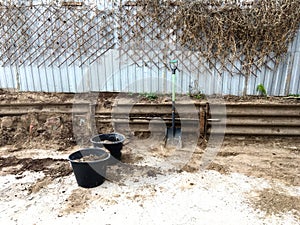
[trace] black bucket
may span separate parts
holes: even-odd
[[[102,149],[96,148],[87,148],[85,149],[81,149],[69,155],[69,160],[71,163],[76,180],[79,186],[86,188],[92,188],[101,185],[105,180],[106,172],[106,168],[111,154]],[[81,161],[85,156],[87,157],[92,156],[97,158],[87,161]]]
[[[123,145],[124,140],[125,142],[125,136],[121,134],[117,133],[110,133],[108,134],[99,134],[91,138],[91,142],[92,142],[94,147],[98,147],[100,148],[104,146],[110,153],[113,157],[119,160],[121,160],[122,153],[121,152]]]

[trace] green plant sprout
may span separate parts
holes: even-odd
[[[267,96],[267,93],[265,88],[263,84],[258,84],[256,90],[256,91],[260,93],[261,96]]]
[[[199,91],[196,93],[191,93],[190,90],[187,94],[188,97],[195,98],[199,100],[201,99],[205,99],[205,94],[204,94],[200,91]]]
[[[300,94],[290,94],[287,96],[292,97],[300,97]]]
[[[154,93],[145,93],[141,94],[141,96],[146,98],[151,101],[155,100],[159,97]]]

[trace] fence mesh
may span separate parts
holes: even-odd
[[[10,64],[26,65],[30,65],[34,64],[39,66],[46,65],[55,65],[60,66],[65,63],[69,65],[74,63],[80,66],[86,63],[91,64],[107,51],[115,46],[114,30],[115,31],[113,12],[108,10],[100,10],[95,7],[87,6],[64,6],[52,4],[48,5],[20,6],[7,6],[0,9],[1,26],[0,29],[1,36],[0,41],[0,57],[3,66]]]
[[[75,64],[79,66],[88,65],[98,61],[111,49],[118,49],[120,58],[129,60],[134,63],[168,68],[168,62],[173,59],[179,59],[182,69],[190,73],[199,73],[216,71],[220,74],[226,72],[230,74],[255,74],[263,65],[268,69],[274,69],[280,55],[287,51],[287,45],[293,37],[298,28],[300,15],[297,11],[287,11],[298,5],[298,1],[289,0],[273,1],[266,5],[262,5],[266,0],[252,1],[222,1],[218,0],[208,1],[174,1],[160,0],[148,1],[144,0],[130,1],[121,1],[106,1],[106,7],[100,7],[96,4],[89,4],[82,2],[60,2],[44,4],[34,4],[30,3],[13,4],[9,1],[2,2],[0,9],[0,60],[3,66],[16,64],[17,65],[58,66]],[[280,23],[273,26],[274,30],[281,27],[284,31],[282,38],[283,46],[277,41],[270,33],[262,34],[262,41],[256,43],[256,39],[249,34],[230,33],[240,27],[241,32],[245,30],[243,26],[252,26],[256,29],[255,20],[259,17],[251,18],[259,7],[274,7],[272,13],[283,12],[275,22]],[[235,24],[236,11],[239,11],[240,18],[248,18],[251,24]],[[292,19],[286,15],[294,12],[290,30],[286,29],[284,20]],[[282,47],[283,51],[278,53],[271,48],[266,50],[263,46],[271,46],[273,45]],[[265,25],[271,26],[270,21],[273,17],[268,14],[262,16],[269,22]],[[271,27],[260,31],[271,31]],[[185,8],[192,5],[193,9]],[[268,36],[271,40],[264,40]]]

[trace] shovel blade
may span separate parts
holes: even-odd
[[[170,147],[174,146],[178,149],[182,148],[181,133],[181,128],[175,128],[175,133],[173,129],[174,128],[168,128],[166,132],[166,139],[165,146]]]

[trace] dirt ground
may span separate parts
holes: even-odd
[[[1,117],[0,139],[0,181],[3,185],[0,189],[0,224],[47,224],[51,222],[62,222],[75,224],[93,220],[95,214],[103,216],[103,224],[120,224],[125,221],[129,224],[294,224],[300,224],[300,137],[226,137],[213,160],[205,169],[201,168],[201,161],[208,144],[208,140],[199,140],[191,150],[192,144],[183,143],[183,149],[168,148],[162,147],[161,137],[138,135],[127,139],[123,148],[121,163],[108,166],[106,180],[104,184],[96,188],[86,189],[78,187],[67,156],[81,147],[74,141],[71,118],[66,114],[31,114],[18,117]],[[38,95],[32,93],[23,94],[0,92],[1,103],[37,101],[45,102],[49,101],[72,102],[73,95],[44,94]],[[297,104],[299,99],[272,98],[271,102],[287,101],[291,104]],[[100,102],[112,102],[115,94],[99,96]],[[103,131],[111,132],[111,127],[102,127]],[[267,101],[263,98],[256,98],[252,101]],[[238,101],[236,97],[227,97],[231,101]],[[194,202],[195,196],[200,196],[199,202]],[[156,213],[157,218],[153,218],[152,213]],[[239,101],[251,101],[246,98]],[[143,102],[148,100],[143,97]],[[168,208],[174,211],[165,210]],[[161,211],[156,211],[161,207]]]
[[[116,219],[116,214],[136,205],[146,211],[153,210],[153,206],[169,208],[167,198],[178,198],[176,203],[178,204],[190,195],[186,196],[188,190],[202,198],[204,194],[200,191],[211,191],[204,196],[218,197],[220,202],[227,202],[219,213],[225,210],[236,210],[237,202],[230,202],[237,198],[233,196],[230,200],[223,199],[235,194],[244,194],[243,207],[247,206],[247,210],[242,208],[238,210],[239,215],[244,214],[250,221],[246,222],[244,217],[238,224],[300,224],[300,187],[299,183],[300,147],[296,139],[275,139],[271,141],[264,138],[232,138],[226,138],[214,161],[204,170],[200,170],[200,157],[205,150],[200,145],[185,166],[181,168],[174,162],[175,167],[165,168],[158,166],[157,162],[170,162],[167,157],[171,154],[182,154],[176,150],[168,153],[151,149],[146,152],[144,148],[135,151],[132,149],[141,144],[139,140],[134,140],[123,148],[122,163],[108,166],[105,184],[92,189],[78,188],[70,165],[66,157],[78,147],[62,151],[41,149],[21,149],[17,151],[11,151],[10,146],[2,147],[0,152],[0,179],[4,184],[1,190],[1,208],[2,216],[0,220],[8,224],[22,224],[23,215],[38,207],[40,211],[54,210],[50,217],[57,223],[66,220],[66,224],[73,223],[74,218],[80,218],[78,225],[95,215],[86,215],[96,210],[96,206],[101,207],[105,213],[107,208],[113,208],[114,212],[107,214]],[[212,207],[206,214],[209,224],[236,224],[231,221],[211,221],[215,216],[221,203],[211,199],[206,204]],[[144,224],[177,224],[167,220],[161,223],[152,219],[150,221],[146,220]],[[183,222],[178,224],[207,224],[195,215],[195,222]],[[188,205],[181,209],[181,213],[186,213],[185,217],[189,217],[192,209]],[[46,219],[40,216],[38,220],[27,220],[37,224],[48,224]],[[134,217],[143,218],[144,214],[140,212],[125,220],[131,222]],[[108,217],[105,224],[121,224]],[[50,206],[46,204],[49,200],[47,198],[60,202]],[[161,206],[157,206],[160,196],[166,198]],[[230,211],[227,216],[235,217],[234,211]],[[197,207],[207,207],[199,203],[194,203]],[[21,200],[27,207],[18,205]],[[215,187],[220,189],[215,193]],[[130,224],[138,224],[141,222],[134,222]],[[162,213],[162,220],[166,215]],[[205,184],[210,186],[201,187]],[[147,140],[143,140],[144,145]]]

